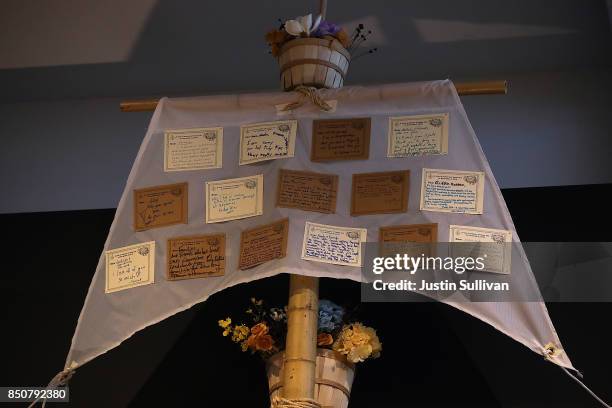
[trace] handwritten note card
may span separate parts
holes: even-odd
[[[352,181],[351,212],[353,216],[359,215],[393,213],[407,212],[410,171],[400,171],[355,174],[354,173]]]
[[[351,160],[368,159],[369,155],[369,150],[371,126],[371,122],[370,118],[355,118],[351,119],[337,119],[313,120],[313,133],[311,151],[311,161]]]
[[[179,183],[134,190],[134,229],[137,231],[183,223],[187,223],[188,211],[188,183]]]
[[[223,137],[223,128],[219,127],[213,128],[205,128],[189,129],[169,130],[165,132],[164,171],[168,172],[173,171],[183,171],[222,168]]]
[[[439,155],[448,153],[448,125],[449,113],[426,115],[395,117],[389,118],[388,151],[388,157],[404,157],[418,155]]]
[[[438,224],[433,223],[431,224],[418,224],[381,227],[379,231],[379,240],[380,256],[393,256],[396,254],[402,254],[406,253],[412,256],[433,256],[436,248],[432,244],[437,242],[437,230]]]
[[[306,222],[301,258],[306,260],[341,265],[360,267],[362,263],[362,255],[361,244],[366,241],[367,235],[367,230],[360,228],[352,228],[318,224]]]
[[[276,159],[286,158],[294,156],[295,144],[297,129],[297,120],[288,120],[286,121],[280,121],[252,124],[241,126],[240,149],[240,157],[239,164],[242,165]]]
[[[440,170],[423,168],[422,179],[420,210],[443,212],[474,214],[482,214],[483,210],[484,180],[485,176],[483,172]]]
[[[167,266],[166,275],[168,280],[176,280],[207,277],[211,277],[224,275],[225,271],[225,234],[216,234],[214,235],[204,235],[188,237],[184,237],[168,239],[167,246]]]
[[[277,206],[280,207],[301,209],[301,210],[325,213],[335,213],[338,184],[338,175],[280,169],[277,193]]]
[[[206,209],[206,223],[213,223],[239,219],[260,215],[263,213],[263,175],[255,175],[246,177],[208,182],[207,181],[205,187]]]
[[[148,284],[154,283],[155,249],[155,241],[151,241],[106,251],[105,254],[105,270],[106,274],[105,287],[105,293],[110,293]]]
[[[512,232],[508,230],[473,227],[466,226],[450,225],[449,230],[450,253],[451,257],[465,257],[467,256],[475,258],[480,257],[484,259],[485,271],[494,273],[509,274],[511,270]]]
[[[286,257],[289,223],[287,218],[279,221],[247,230],[243,231],[241,235],[240,250],[239,269],[243,270],[251,268],[274,259],[282,258]]]

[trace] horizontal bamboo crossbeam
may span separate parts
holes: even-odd
[[[458,94],[462,96],[473,95],[507,94],[507,80],[493,80],[491,81],[463,82],[455,84]],[[120,102],[120,110],[123,112],[142,112],[155,110],[159,100],[160,99],[152,99],[130,100]]]
[[[455,84],[457,91],[460,96],[475,95],[505,94],[507,94],[508,88],[507,80],[492,80],[490,81],[464,82],[460,82]]]

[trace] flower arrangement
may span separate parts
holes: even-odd
[[[376,358],[380,356],[382,345],[375,330],[358,322],[349,320],[345,309],[329,300],[319,300],[317,347],[321,348],[330,349],[346,356],[347,360],[354,363],[362,362],[369,358]],[[287,308],[265,308],[263,300],[251,298],[249,307],[246,311],[247,318],[251,322],[235,324],[230,317],[217,321],[222,330],[222,335],[240,346],[243,352],[249,351],[253,354],[257,353],[265,359],[282,350],[284,346],[287,332]]]
[[[352,60],[368,54],[376,52],[378,48],[365,49],[361,48],[372,33],[372,30],[367,30],[363,24],[359,24],[350,35],[344,28],[337,24],[323,19],[321,15],[313,19],[312,14],[307,14],[309,15],[297,17],[284,22],[279,19],[280,25],[277,29],[272,30],[267,33],[265,37],[266,41],[270,47],[270,52],[274,57],[278,57],[282,46],[287,42],[297,38],[312,38],[335,39],[339,41],[345,49],[352,54]]]

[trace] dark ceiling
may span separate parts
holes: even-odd
[[[76,10],[73,2],[50,0],[55,5],[43,11],[34,0],[8,0],[0,5],[0,49],[0,83],[0,102],[119,96],[173,95],[271,89],[278,88],[275,61],[268,55],[263,36],[266,30],[273,27],[277,18],[289,18],[315,10],[317,1],[266,0],[262,1],[134,0],[128,2],[87,0]],[[369,83],[444,78],[490,78],[509,73],[567,71],[587,69],[604,69],[612,65],[609,11],[605,0],[466,0],[392,1],[330,0],[328,16],[332,20],[354,24],[362,21],[374,26],[379,54],[356,60],[351,67],[350,83]]]

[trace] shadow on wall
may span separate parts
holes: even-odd
[[[55,0],[42,9],[37,2],[11,0],[1,6],[0,21],[10,28],[0,41],[0,54],[4,63],[0,68],[1,101],[130,95],[189,94],[277,88],[276,62],[268,54],[263,33],[277,25],[277,18],[285,19],[315,11],[318,6],[316,1],[293,2],[269,0],[265,3],[234,0],[219,2],[152,0],[139,0],[131,2],[86,0],[78,6]],[[349,83],[389,82],[464,76],[488,76],[509,72],[553,71],[605,65],[611,61],[609,50],[611,40],[605,3],[600,1],[497,1],[477,0],[458,2],[452,0],[377,2],[362,0],[331,0],[328,14],[331,19],[351,26],[361,22],[371,25],[378,34],[371,39],[382,48],[376,56],[361,59],[352,66]]]

